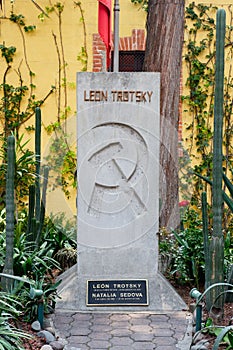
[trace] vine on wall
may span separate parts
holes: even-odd
[[[35,74],[30,67],[30,63],[27,56],[27,49],[25,35],[37,29],[34,25],[26,25],[26,18],[21,14],[14,13],[14,2],[12,2],[12,7],[10,17],[6,17],[4,7],[4,20],[9,20],[17,26],[22,40],[23,54],[22,62],[19,67],[15,69],[13,63],[14,58],[17,48],[14,46],[7,47],[5,43],[0,45],[1,54],[6,63],[6,67],[0,87],[2,94],[0,105],[0,115],[3,122],[3,132],[1,136],[5,139],[12,131],[16,136],[16,140],[21,140],[20,128],[34,115],[35,107],[41,106],[53,92],[55,92],[57,111],[54,122],[44,127],[48,134],[53,133],[53,140],[47,162],[52,168],[54,172],[54,186],[61,186],[65,193],[69,196],[69,188],[76,186],[76,179],[75,175],[76,163],[76,153],[69,143],[69,135],[67,134],[66,125],[67,119],[73,112],[68,102],[69,90],[74,88],[75,84],[67,81],[67,70],[68,64],[65,58],[65,54],[63,32],[63,14],[65,7],[65,2],[55,2],[49,1],[49,5],[44,8],[40,7],[36,2],[33,2],[39,12],[38,18],[43,22],[45,21],[54,20],[53,13],[57,18],[57,34],[51,32],[51,37],[55,46],[57,54],[57,80],[43,99],[36,99],[36,87],[33,81]],[[82,70],[86,70],[88,61],[86,37],[87,37],[84,13],[81,2],[73,2],[75,8],[79,9],[81,16],[80,20],[83,30],[83,42],[80,53],[77,56],[77,60],[81,62],[82,66]],[[15,85],[8,83],[8,74],[13,71],[17,75],[19,84]],[[2,155],[2,161],[0,174],[1,188],[4,188],[4,156]],[[24,61],[28,74],[28,78],[22,75],[21,70],[21,65]],[[25,130],[33,131],[34,126],[27,126]],[[25,80],[29,80],[29,84],[24,83]],[[22,151],[26,153],[30,150],[26,149]]]
[[[187,40],[185,41],[184,54],[185,63],[188,74],[186,85],[188,93],[183,96],[183,104],[184,108],[183,115],[184,126],[186,127],[186,132],[185,144],[187,147],[188,153],[194,165],[193,168],[194,172],[210,177],[212,176],[213,144],[213,103],[214,95],[215,55],[215,22],[217,7],[210,5],[209,6],[200,4],[196,5],[193,1],[186,9],[186,24]],[[226,171],[232,170],[232,154],[233,129],[232,125],[233,87],[232,66],[233,46],[232,5],[228,6],[228,12],[230,16],[230,21],[226,29],[225,52],[226,61],[225,70],[224,103],[224,166]],[[197,204],[200,199],[200,192],[205,185],[205,190],[211,190],[200,180],[195,178],[192,201]]]

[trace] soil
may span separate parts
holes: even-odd
[[[23,341],[24,346],[25,350],[40,350],[43,345],[45,344],[45,340],[41,338],[37,337],[36,332],[33,332],[29,324],[23,322],[19,322],[17,327],[22,329],[26,331],[32,335],[32,339]],[[193,287],[189,285],[179,285],[171,281],[171,283],[176,290],[179,295],[183,298],[188,307],[196,301],[189,296],[190,291]],[[221,322],[221,326],[227,326],[233,323],[233,303],[226,303],[224,307],[224,316]],[[204,339],[208,340],[209,344],[207,349],[212,349],[214,342],[216,337],[208,333],[205,333]],[[208,313],[203,306],[203,322],[209,317]],[[226,345],[222,344],[219,348],[220,350],[227,349]]]

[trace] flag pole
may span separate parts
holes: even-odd
[[[120,11],[119,0],[114,0],[114,10],[113,8],[114,14],[114,52],[113,71],[115,72],[119,72],[119,13]]]

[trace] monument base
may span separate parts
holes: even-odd
[[[132,305],[134,306],[126,305],[120,306],[114,305],[102,306],[87,306],[86,301],[86,296],[87,290],[85,281],[79,281],[77,275],[77,265],[75,265],[58,277],[63,280],[58,289],[58,294],[60,298],[57,301],[56,307],[61,310],[70,310],[78,312],[90,312],[95,311],[102,312],[100,311],[109,312],[138,312],[142,311],[144,312],[148,311],[159,312],[176,311],[187,310],[188,308],[183,300],[167,280],[158,271],[154,277],[148,279],[148,305]],[[142,277],[135,276],[139,279]],[[107,281],[107,276],[105,276],[105,277]]]

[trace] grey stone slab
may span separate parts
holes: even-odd
[[[124,346],[124,348],[122,349],[122,346],[120,345],[121,346],[115,345],[110,348],[111,350],[132,350],[132,346],[131,345],[129,346]]]
[[[82,321],[88,321],[90,322],[93,316],[91,315],[93,314],[87,313],[76,313],[73,315],[73,319],[79,321],[77,320]]]
[[[112,344],[108,341],[102,340],[90,340],[92,341],[88,342],[88,347],[89,345],[90,349],[108,349],[111,345]]]
[[[168,329],[162,328],[155,328],[157,329],[153,329],[153,333],[155,337],[173,337],[174,333],[175,333],[174,330],[167,328]]]
[[[154,334],[150,333],[141,333],[137,332],[139,333],[133,333],[131,336],[131,338],[135,341],[153,341],[155,337],[154,338]]]
[[[141,341],[139,342],[134,342],[133,347],[132,345],[132,349],[137,350],[152,350],[156,349],[156,348],[155,344],[154,344],[150,342]]]
[[[92,333],[88,336],[92,339],[101,340],[109,340],[113,337],[112,336],[109,332],[90,332]]]
[[[111,322],[111,326],[113,329],[116,328],[128,328],[130,326],[130,322],[128,321],[113,321],[115,322]]]
[[[159,323],[158,324],[161,322],[168,322],[169,320],[169,316],[165,314],[150,314],[149,317],[149,319],[155,323]]]
[[[110,318],[111,321],[130,321],[130,315],[126,314],[112,314]]]
[[[156,347],[156,350],[177,350],[177,347],[174,345],[166,345],[164,346],[160,346]]]
[[[127,336],[131,336],[133,332],[130,330],[126,328],[125,329],[121,328],[116,328],[112,330],[111,329],[111,334],[114,336],[122,337]]]
[[[109,332],[113,329],[112,328],[110,325],[102,324],[94,324],[89,328],[94,332]]]
[[[120,337],[114,336],[111,340],[111,344],[114,346],[129,346],[133,344],[133,340],[131,338],[127,337]]]
[[[134,332],[135,333],[151,333],[152,331],[152,327],[151,327],[147,325],[134,325],[130,327],[130,330]]]
[[[91,332],[91,330],[89,328],[85,327],[76,327],[75,324],[72,328],[72,336],[85,336],[90,334]]]
[[[68,343],[71,344],[79,345],[82,344],[88,344],[86,343],[90,342],[90,338],[88,336],[76,335],[71,335],[68,340]]]
[[[130,322],[131,324],[132,325],[148,325],[148,327],[151,323],[150,319],[148,318],[133,318],[133,320],[132,318]]]

